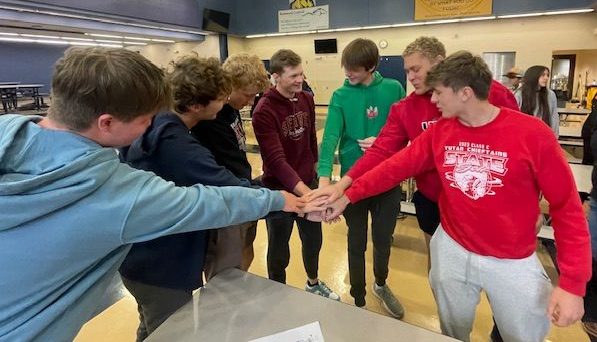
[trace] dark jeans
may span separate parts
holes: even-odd
[[[138,282],[122,277],[121,277],[124,285],[127,289],[135,298],[137,302],[140,322],[137,332],[137,342],[143,341],[171,315],[181,307],[192,299],[192,290],[187,290],[173,289],[154,286]]]
[[[293,228],[294,223],[296,220],[302,245],[302,254],[304,267],[307,274],[308,278],[314,279],[318,278],[318,267],[319,255],[322,245],[322,227],[320,222],[313,222],[289,214],[266,219],[266,223],[268,234],[268,244],[267,259],[268,275],[270,279],[283,283],[286,281],[286,274],[285,270],[289,263],[290,257],[289,241]]]
[[[420,228],[422,230],[427,234],[431,236],[434,234],[437,228],[440,223],[440,216],[439,207],[437,203],[431,200],[426,197],[419,191],[415,191],[413,195],[412,201],[415,207],[417,220]]]
[[[349,272],[351,288],[350,293],[357,300],[363,300],[366,294],[365,285],[365,253],[367,246],[368,214],[371,213],[371,231],[373,246],[374,275],[378,285],[383,285],[388,275],[388,265],[393,234],[400,207],[400,189],[396,188],[389,191],[347,206],[344,212],[344,216],[348,226],[348,250]]]
[[[590,322],[597,322],[597,259],[592,259],[592,277],[587,284],[586,293],[584,300],[585,312],[583,319],[583,321]]]

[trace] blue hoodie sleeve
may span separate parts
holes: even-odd
[[[257,189],[238,187],[214,187],[198,185],[191,187],[176,187],[172,182],[168,182],[148,172],[137,170],[131,172],[127,165],[122,164],[122,169],[118,177],[121,189],[132,189],[131,193],[135,194],[121,231],[121,239],[124,244],[140,242],[154,239],[161,236],[196,230],[201,230],[228,226],[259,219],[271,211],[277,211],[282,209],[284,205],[284,199],[280,192],[266,189]]]

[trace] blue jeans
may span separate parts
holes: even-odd
[[[589,225],[591,240],[592,256],[593,260],[597,260],[597,201],[591,197],[590,202]]]

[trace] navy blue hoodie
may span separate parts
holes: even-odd
[[[121,159],[133,167],[153,172],[166,180],[172,181],[178,186],[190,186],[196,184],[223,186],[251,186],[247,179],[238,178],[230,171],[216,163],[214,156],[192,136],[183,121],[176,114],[166,113],[156,116],[148,130],[129,147],[121,150]],[[177,289],[192,290],[202,286],[202,273],[206,249],[207,231],[197,231],[162,237],[151,241],[134,244],[119,270],[125,278],[151,285]]]

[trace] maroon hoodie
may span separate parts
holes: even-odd
[[[318,159],[315,119],[315,109],[313,97],[304,91],[296,93],[294,98],[289,99],[280,94],[275,88],[270,88],[264,95],[255,108],[252,121],[255,134],[260,148],[260,152],[263,160],[263,184],[270,189],[282,189],[291,192],[301,180],[309,187],[316,177],[315,164]]]

